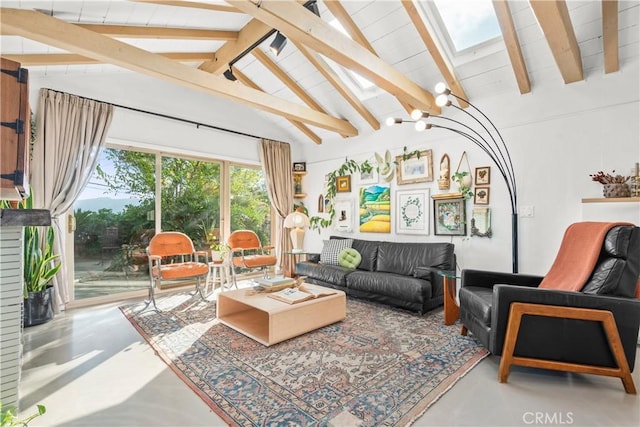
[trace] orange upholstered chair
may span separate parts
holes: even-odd
[[[155,300],[155,293],[156,283],[163,281],[196,279],[196,292],[204,299],[201,287],[201,280],[207,276],[209,271],[207,251],[196,251],[191,239],[185,234],[180,232],[160,232],[151,239],[146,250],[148,256],[150,280],[149,298],[146,302],[147,306],[152,303],[154,309],[159,312]],[[202,257],[204,262],[199,261]]]
[[[268,268],[277,264],[277,257],[269,252],[275,248],[272,246],[262,246],[259,238],[255,232],[248,230],[238,230],[231,233],[227,242],[230,249],[230,258],[232,271],[233,283],[237,288],[237,268],[256,269],[262,269],[266,278],[268,275]]]

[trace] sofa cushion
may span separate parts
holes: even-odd
[[[377,259],[379,241],[371,241],[358,239],[354,239],[351,247],[358,251],[361,255],[362,259],[358,269],[363,270],[371,271],[375,271],[376,267],[376,257]],[[331,236],[330,239],[345,239],[344,237],[336,236]]]
[[[352,248],[345,248],[339,255],[339,265],[342,267],[352,269],[356,269],[360,263],[362,258],[358,251]]]
[[[380,242],[378,249],[378,253],[376,271],[394,273],[406,276],[413,276],[416,267],[431,267],[444,270],[453,270],[452,260],[453,260],[454,245],[450,243],[402,243]]]
[[[339,265],[338,260],[339,255],[342,250],[346,248],[351,248],[354,239],[333,239],[331,240],[325,240],[324,245],[321,252],[320,259],[320,264],[335,265]]]
[[[345,278],[347,274],[353,272],[353,270],[338,266],[305,262],[296,263],[295,273],[300,276],[304,276],[324,282],[333,284],[339,286],[344,287],[346,286],[346,282]]]
[[[357,270],[346,276],[346,282],[347,288],[360,291],[369,292],[373,294],[384,295],[405,301],[421,302],[431,298],[431,287],[429,282],[425,280],[389,273],[369,272]]]

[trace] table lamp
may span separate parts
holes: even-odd
[[[310,222],[308,217],[303,213],[298,211],[294,211],[286,217],[284,223],[284,227],[292,229],[290,233],[291,240],[293,245],[293,252],[303,252],[303,244],[305,229],[310,226]]]

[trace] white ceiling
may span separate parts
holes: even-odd
[[[40,82],[68,80],[76,94],[141,109],[190,119],[246,133],[302,144],[314,143],[285,118],[242,105],[230,105],[231,101],[222,98],[211,100],[213,96],[108,64],[54,65],[31,65],[24,63],[33,79]],[[68,23],[105,24],[240,31],[253,17],[243,14],[131,1],[17,1],[1,0],[2,8],[38,9]],[[389,0],[367,1],[342,0],[342,5],[381,58],[423,88],[430,91],[443,77],[401,3]],[[376,130],[362,117],[290,41],[277,58],[267,50],[273,35],[259,46],[288,75],[312,97],[329,115],[348,120],[362,136]],[[500,41],[486,52],[479,49],[462,58],[448,56],[455,75],[471,101],[492,94],[503,92],[518,93],[518,85],[504,42]],[[509,1],[511,12],[533,92],[542,85],[564,85],[563,79],[547,42],[528,1]],[[595,73],[604,74],[602,36],[602,3],[598,1],[571,1],[566,2],[579,47],[585,80]],[[618,2],[619,49],[620,67],[624,68],[625,62],[637,60],[639,52],[639,1]],[[252,55],[248,54],[233,65],[268,93],[301,105],[305,105],[299,97]],[[224,45],[225,40],[202,40],[126,38],[119,41],[156,53],[182,52],[215,52]],[[386,116],[408,116],[396,97],[380,89],[368,94],[358,93],[364,105],[383,127]],[[1,55],[47,54],[61,53],[65,51],[18,36],[8,35],[3,31],[0,40]],[[324,140],[341,137],[336,133],[309,124],[310,129]],[[324,2],[318,0],[322,20],[330,21],[332,16]],[[226,5],[223,1],[200,1],[204,3]],[[137,95],[122,89],[135,86]],[[201,61],[184,64],[196,68]],[[424,10],[428,10],[424,1],[419,6]],[[426,22],[437,33],[438,29]]]

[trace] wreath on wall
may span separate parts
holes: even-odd
[[[401,211],[401,215],[403,223],[408,227],[410,227],[417,223],[422,217],[423,212],[420,206],[421,204],[419,197],[409,197],[406,203],[402,206]],[[412,216],[407,215],[407,210],[412,207]]]

